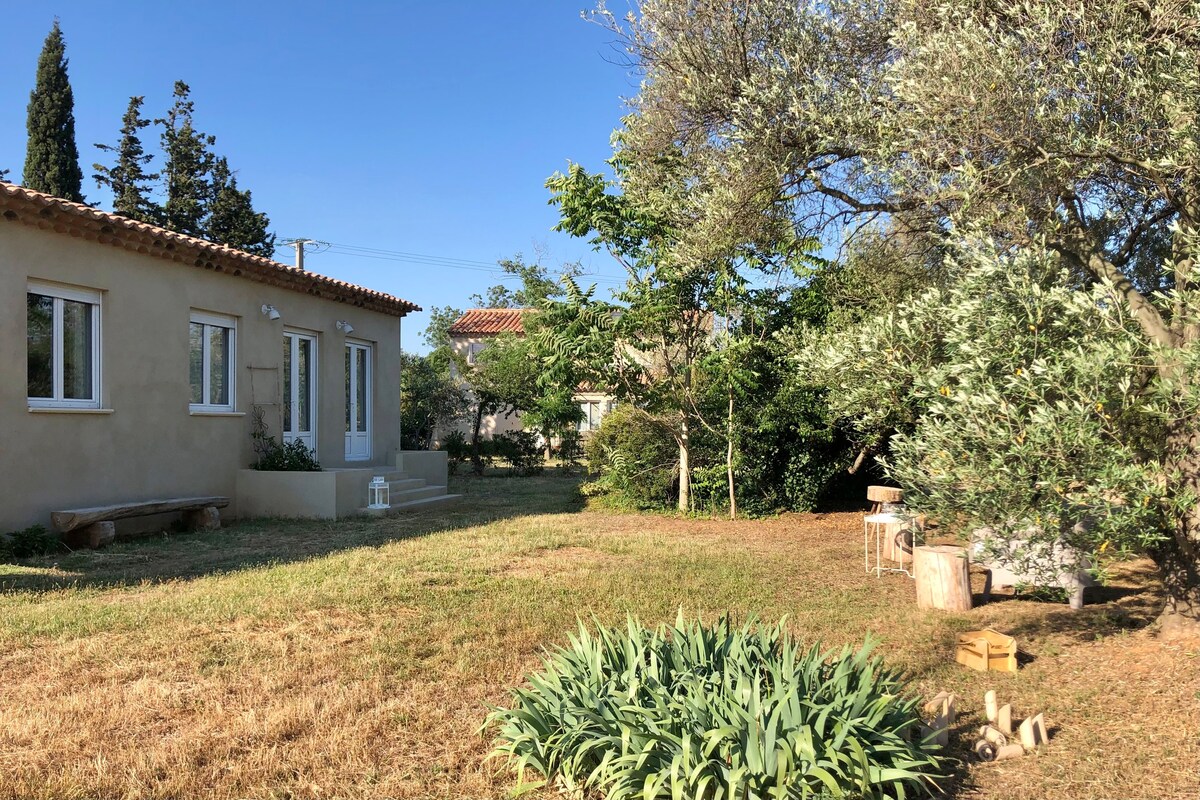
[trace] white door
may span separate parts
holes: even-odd
[[[317,388],[317,341],[315,336],[293,332],[284,332],[284,362],[283,366],[284,380],[283,439],[285,443],[300,441],[316,455]]]
[[[371,397],[372,393],[371,376],[371,348],[368,344],[347,342],[345,350],[345,393],[346,401],[345,424],[345,460],[366,460],[370,458]]]

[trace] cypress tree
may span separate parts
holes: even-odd
[[[239,248],[250,253],[270,258],[274,252],[276,235],[268,232],[269,220],[265,213],[255,211],[252,204],[250,191],[238,189],[236,176],[230,171],[226,158],[222,157],[215,161],[212,177],[214,192],[209,208],[210,213],[206,227],[206,237],[211,241]]]
[[[171,230],[194,236],[203,236],[205,232],[204,222],[213,190],[210,175],[215,159],[209,149],[215,142],[215,137],[199,132],[194,128],[192,118],[194,105],[190,99],[190,87],[182,81],[176,81],[174,88],[174,103],[165,117],[154,121],[163,127],[161,140],[165,160],[161,176],[165,185],[166,199],[162,223]]]
[[[27,151],[22,182],[27,188],[83,203],[82,186],[83,177],[75,137],[75,124],[73,110],[73,94],[68,77],[65,44],[57,18],[39,56],[35,86],[30,96],[27,113]]]
[[[146,172],[144,168],[153,159],[153,155],[145,154],[138,132],[152,123],[139,115],[145,98],[138,96],[130,97],[129,105],[124,115],[120,141],[117,145],[95,144],[96,148],[106,153],[116,153],[116,162],[111,167],[96,163],[92,165],[96,172],[93,177],[98,186],[107,187],[112,191],[114,212],[133,219],[156,224],[161,221],[162,209],[150,199],[150,183],[159,178],[159,174]]]

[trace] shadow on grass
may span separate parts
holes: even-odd
[[[1064,602],[1041,600],[1035,595],[1016,594],[1010,590],[992,593],[989,604],[1019,601],[1033,603],[1043,607],[1042,613],[1020,617],[1004,627],[1004,632],[1017,638],[1018,642],[1050,636],[1078,643],[1085,643],[1146,627],[1157,619],[1165,603],[1165,598],[1153,564],[1147,558],[1118,566],[1111,584],[1086,588],[1084,592],[1084,607],[1074,611]],[[981,605],[981,596],[975,599]]]
[[[585,507],[577,476],[549,473],[531,477],[510,477],[506,475],[457,476],[450,479],[449,492],[463,496],[447,504],[381,517],[359,517],[336,520],[255,519],[235,522],[218,531],[190,534],[162,533],[118,542],[103,550],[71,552],[20,561],[17,565],[0,564],[0,593],[43,592],[66,588],[103,588],[155,583],[306,560],[349,549],[381,546],[396,541],[459,530],[524,516],[580,512]]]

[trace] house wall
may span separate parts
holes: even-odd
[[[51,510],[182,495],[224,495],[235,498],[236,473],[254,460],[250,436],[253,404],[261,405],[271,435],[281,431],[283,336],[286,328],[317,334],[317,456],[324,467],[385,465],[399,446],[399,318],[302,293],[0,220],[0,498],[0,532],[48,521]],[[66,413],[29,410],[27,401],[26,290],[30,279],[101,290],[101,412]],[[237,317],[235,414],[218,416],[189,413],[188,326],[191,309]],[[345,407],[344,346],[347,337],[334,327],[340,318],[353,324],[352,338],[373,344],[372,459],[347,463],[344,458]],[[263,303],[275,305],[282,318],[273,322],[259,311]]]

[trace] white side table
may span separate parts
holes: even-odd
[[[890,513],[880,513],[864,516],[864,566],[867,574],[874,572],[877,578],[886,572],[902,573],[912,578],[912,555],[909,551],[907,560],[904,547],[897,543],[888,550],[896,554],[898,559],[898,567],[884,566],[883,560],[883,540],[885,536],[896,536],[903,535],[906,525],[913,536],[913,547],[917,545],[916,538],[917,529],[914,516],[901,516]],[[870,562],[870,537],[873,532],[875,538],[874,547],[875,551],[874,566]],[[909,566],[905,567],[906,559]]]

